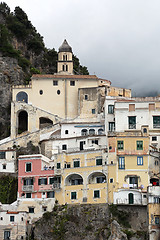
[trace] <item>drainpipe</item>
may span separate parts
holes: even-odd
[[[67,80],[65,78],[65,120],[67,117]]]

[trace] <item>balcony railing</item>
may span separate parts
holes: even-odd
[[[27,191],[31,192],[34,191],[34,186],[32,185],[26,185],[22,186],[22,191],[26,191],[29,192]]]
[[[129,188],[132,189],[138,189],[138,184],[129,184]]]
[[[153,128],[160,128],[160,124],[158,123],[153,123]]]
[[[97,149],[103,150],[101,149],[105,149],[108,147],[105,145],[99,145],[96,144],[92,145],[88,145],[87,148],[84,144],[84,149],[82,150],[81,151],[79,147],[71,148],[69,148],[65,150],[59,149],[55,150],[59,153],[66,152],[67,153],[72,152],[85,151],[93,149],[97,148],[95,149],[99,150]]]
[[[129,129],[136,129],[136,124],[129,124]]]
[[[53,183],[52,185],[52,189],[60,189],[61,188],[61,184],[59,183]]]

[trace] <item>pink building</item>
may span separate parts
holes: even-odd
[[[54,170],[53,161],[52,161],[46,157],[40,154],[36,154],[38,155],[23,155],[19,156],[18,161],[18,198],[54,198],[54,192],[55,186],[60,186],[59,178],[58,180],[57,177],[54,177]]]

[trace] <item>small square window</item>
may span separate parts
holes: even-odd
[[[75,81],[70,81],[70,86],[75,86]]]
[[[92,109],[92,114],[95,114],[95,109]]]
[[[47,207],[42,207],[44,213],[45,212],[47,211]]]
[[[61,169],[61,163],[57,163],[57,169]]]
[[[71,199],[77,199],[77,192],[71,192]]]
[[[80,161],[78,160],[74,160],[74,168],[79,167],[80,167]]]
[[[26,193],[26,198],[31,198],[31,193]]]
[[[98,158],[97,157],[96,162],[97,167],[98,165],[102,165],[102,158]]]
[[[100,198],[100,191],[99,190],[95,190],[94,193],[94,198]]]
[[[152,136],[152,141],[157,141],[157,136]]]
[[[108,112],[109,114],[113,114],[114,112],[114,105],[108,105]]]
[[[58,86],[58,81],[56,80],[53,81],[53,86]]]
[[[28,210],[29,208],[29,213],[34,213],[34,207],[29,207]]]
[[[65,130],[65,134],[68,134],[70,132],[67,130]]]
[[[137,150],[143,150],[143,141],[137,141]]]
[[[62,145],[62,150],[67,150],[67,145],[65,144]]]
[[[0,159],[5,159],[6,157],[6,153],[4,152],[0,152]]]
[[[54,198],[55,194],[54,191],[50,191],[52,192],[47,192],[47,198]]]
[[[117,141],[117,146],[118,150],[123,150],[124,146],[124,142],[122,141]]]
[[[32,163],[26,163],[26,172],[31,172],[32,170]]]
[[[10,216],[10,222],[14,222],[14,216]]]
[[[143,165],[143,157],[141,156],[142,157],[137,157],[137,165]]]

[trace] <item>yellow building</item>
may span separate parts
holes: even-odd
[[[109,151],[108,156],[109,160],[108,171],[108,180],[109,202],[117,204],[147,204],[147,197],[146,193],[149,182],[149,137],[147,133],[142,135],[140,131],[135,131],[137,132],[131,131],[120,133],[114,133],[114,137],[112,133],[108,136]]]
[[[82,203],[107,203],[107,169],[105,149],[103,150],[90,150],[78,152],[57,154],[57,159],[53,162],[55,162],[55,177],[53,185],[55,192],[55,199],[61,204],[69,203],[67,204],[75,203],[73,204]]]

